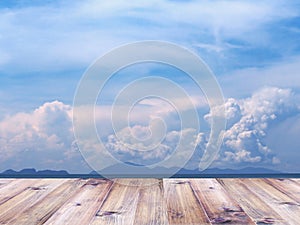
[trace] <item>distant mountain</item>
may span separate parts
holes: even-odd
[[[133,167],[130,169],[121,165],[114,165],[110,167],[104,169],[98,173],[95,171],[93,171],[89,174],[94,175],[98,174],[108,177],[166,177],[170,175],[168,174],[173,174],[173,172],[177,172],[171,177],[211,177],[216,177],[224,175],[232,175],[236,177],[246,175],[266,175],[283,174],[281,172],[265,168],[248,167],[240,169],[228,169],[212,168],[201,171],[197,170],[199,169],[191,170],[175,168],[167,169],[168,168],[159,167],[152,169],[139,165],[129,164],[131,165],[137,167],[135,168]],[[125,163],[128,164],[130,163]]]
[[[37,170],[33,168],[27,168],[19,171],[17,171],[10,169],[3,171],[5,172],[0,173],[2,175],[49,175],[54,176],[56,175],[61,176],[65,176],[70,174],[67,171],[63,170],[56,171],[56,170]]]
[[[171,177],[225,177],[230,176],[234,177],[253,176],[263,176],[268,175],[272,176],[276,175],[285,174],[274,170],[263,168],[248,167],[240,169],[227,169],[213,168],[207,169],[203,171],[174,168],[169,169],[161,167],[150,169],[141,165],[130,163],[126,163],[132,165],[131,169],[125,168],[121,165],[115,165],[104,169],[98,173],[95,171],[93,171],[88,174],[70,174],[64,170],[55,171],[57,170],[37,170],[33,168],[29,168],[17,171],[10,169],[3,171],[5,172],[0,173],[0,177],[35,177],[39,178],[48,177],[66,177],[64,178],[73,177],[80,177],[84,178],[95,177],[101,178],[102,177],[152,177],[161,178],[170,176],[170,174],[175,174]]]

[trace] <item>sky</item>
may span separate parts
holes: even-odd
[[[0,1],[0,171],[11,169],[19,170],[25,168],[65,170],[74,173],[87,173],[93,169],[80,152],[90,149],[97,151],[99,143],[92,141],[81,144],[74,136],[73,119],[73,101],[78,86],[84,74],[94,61],[119,46],[138,41],[151,40],[167,41],[184,47],[200,57],[214,74],[224,95],[224,105],[227,123],[222,146],[211,167],[225,168],[262,167],[284,172],[300,172],[300,144],[299,140],[300,126],[300,1],[263,0],[259,1],[237,0],[229,1],[221,0],[183,1],[179,0],[127,1],[92,0],[82,1],[75,0],[45,1]],[[181,136],[185,141],[179,149],[184,154],[187,146],[195,146],[195,153],[186,165],[187,169],[197,169],[209,139],[211,112],[203,91],[183,72],[171,66],[158,63],[141,63],[124,68],[113,75],[101,92],[95,105],[95,123],[99,137],[108,151],[120,161],[146,165],[152,164],[172,155]],[[180,127],[180,113],[173,108],[172,101],[179,102],[181,111],[191,110],[191,105],[183,98],[162,99],[151,97],[141,99],[131,108],[128,124],[116,132],[112,128],[110,117],[113,103],[123,89],[141,77],[160,77],[174,82],[188,93],[199,118],[200,129],[197,133],[188,127]],[[146,141],[149,137],[161,142],[151,151],[133,151],[132,147],[141,149],[151,145]],[[142,87],[164,90],[164,86],[160,83],[145,82]],[[134,94],[138,96],[143,90],[136,88]],[[163,139],[159,139],[160,131],[164,131]],[[193,133],[193,139],[187,138]],[[121,116],[116,121],[122,120]]]

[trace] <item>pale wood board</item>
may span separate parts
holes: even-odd
[[[140,188],[139,199],[138,198],[137,209],[135,215],[135,219],[134,224],[143,225],[169,225],[168,221],[166,207],[163,196],[163,184],[162,180],[156,179],[151,179],[153,180],[153,184],[146,185]]]
[[[50,192],[49,192],[41,198],[35,204],[31,206],[26,208],[23,212],[19,214],[17,218],[12,218],[7,224],[29,225],[34,224],[44,224],[62,205],[66,201],[73,195],[77,192],[82,185],[86,183],[86,181],[79,179],[74,179],[70,180],[64,179],[66,180],[60,180],[63,182],[58,186],[57,186]]]
[[[142,225],[167,225],[230,224],[285,224],[299,224],[300,218],[300,179],[247,179],[242,179],[117,179],[113,180],[99,179],[0,179],[0,224],[21,225],[77,224],[83,225],[87,224]]]
[[[19,214],[21,214],[23,211],[32,206],[39,200],[46,196],[46,195],[58,186],[63,183],[67,181],[59,179],[58,179],[41,179],[36,181],[34,185],[26,185],[27,187],[21,192],[0,205],[0,223],[4,224],[8,223],[8,221],[14,218],[17,218]]]
[[[0,187],[1,189],[4,185],[9,183],[15,180],[16,179],[12,179],[6,178],[4,179],[0,179]]]
[[[283,193],[269,184],[264,181],[266,180],[260,179],[242,179],[242,182],[246,185],[270,206],[275,211],[290,224],[299,225],[300,205],[295,201],[287,195]]]
[[[211,224],[201,204],[196,197],[188,181],[179,179],[163,179],[164,191],[164,196],[167,207],[168,219],[170,225],[174,224],[178,225],[193,224]]]
[[[237,224],[255,224],[247,214],[243,210],[236,201],[232,198],[230,196],[227,192],[221,185],[221,184],[214,179],[192,179],[188,180],[185,180],[190,182],[191,186],[197,197],[202,204],[212,224],[222,224],[226,223]]]
[[[135,214],[137,206],[139,195],[139,189],[142,183],[142,179],[115,179],[113,185],[109,194],[105,200],[103,204],[95,215],[93,220],[91,224],[96,225],[100,225],[98,224],[105,225],[115,224],[122,225],[129,225],[134,224]]]
[[[266,182],[270,185],[277,189],[283,193],[287,195],[295,201],[299,203],[300,205],[300,183],[298,183],[292,180],[288,179],[265,179]]]
[[[218,179],[222,186],[226,189],[230,196],[236,200],[242,208],[256,223],[267,224],[269,223],[274,224],[287,224],[287,222],[267,203],[257,195],[249,189],[247,185],[239,179],[232,179],[226,178],[224,179]]]
[[[14,179],[12,182],[11,180],[4,185],[2,186],[0,186],[0,205],[14,197],[22,192],[30,186],[31,186],[38,182],[40,180],[34,179]]]
[[[291,179],[287,179],[290,180],[299,184],[300,184],[300,178],[296,178],[298,179],[295,178]]]
[[[113,182],[108,180],[102,180],[90,179],[89,181],[79,188],[77,190],[76,194],[64,204],[61,207],[61,208],[52,215],[51,218],[44,223],[46,225],[62,224],[67,225],[67,224],[74,225],[89,224],[99,208],[102,204],[109,192]]]

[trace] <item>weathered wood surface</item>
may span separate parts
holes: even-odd
[[[196,179],[194,180],[190,180],[191,186],[194,191],[196,196],[199,200],[203,206],[212,224],[228,223],[241,224],[255,224],[251,219],[244,211],[239,205],[227,192],[220,183],[219,183],[214,179]]]
[[[89,224],[92,219],[97,212],[97,211],[102,204],[112,185],[112,182],[107,180],[98,180],[92,179],[84,183],[79,189],[73,196],[69,201],[65,201],[65,203],[54,213],[52,217],[43,224],[61,224],[68,225],[66,224],[74,225]]]
[[[149,185],[145,185],[140,189],[138,202],[137,204],[137,208],[135,216],[134,224],[145,225],[158,225],[156,224],[164,225],[168,225],[167,213],[166,206],[163,196],[163,181],[161,180],[156,180],[156,182]]]
[[[254,192],[262,199],[268,204],[272,207],[272,209],[278,213],[280,215],[284,215],[283,218],[287,220],[290,224],[299,224],[300,206],[300,201],[299,203],[290,197],[285,193],[280,191],[271,185],[260,179],[243,179],[242,182],[246,184],[252,192]]]
[[[78,188],[85,183],[83,180],[68,180],[63,183],[43,198],[42,198],[35,204],[30,207],[28,207],[21,213],[16,217],[11,220],[8,224],[18,224],[23,225],[38,224],[44,224],[58,209],[62,207],[62,204],[78,191]]]
[[[185,180],[168,179],[163,181],[164,189],[164,195],[167,206],[168,219],[171,224],[210,224],[209,220],[202,205],[198,200],[195,195],[189,181]]]
[[[248,185],[243,182],[239,179],[220,179],[219,181],[222,185],[225,188],[232,198],[234,198],[248,215],[258,224],[287,224],[287,222],[283,220],[284,217],[275,212],[271,206],[250,189],[249,189]]]
[[[300,179],[231,179],[116,179],[112,180],[100,179],[0,179],[0,224],[31,224],[80,224],[105,225],[109,224],[140,225],[182,225],[205,224],[300,224]]]
[[[27,183],[23,185],[23,191],[14,196],[0,205],[0,224],[6,223],[11,220],[19,216],[27,207],[31,207],[41,199],[47,196],[50,192],[54,190],[61,184],[66,180],[55,179],[57,180],[41,179],[43,180],[37,180],[34,184],[25,182]],[[20,224],[19,222],[15,224]],[[22,186],[22,183],[19,185]]]

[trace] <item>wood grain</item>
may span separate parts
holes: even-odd
[[[4,179],[0,179],[0,191],[2,187],[7,184],[15,180],[13,179],[6,178]]]
[[[62,183],[54,188],[51,192],[49,192],[41,198],[32,206],[26,208],[23,212],[19,214],[17,218],[14,218],[7,223],[10,224],[28,225],[35,224],[42,224],[50,218],[62,205],[66,201],[74,194],[79,190],[79,188],[87,181],[77,179],[75,180],[62,180]]]
[[[168,223],[167,215],[166,211],[166,207],[163,196],[163,184],[162,180],[160,180],[156,179],[153,183],[153,184],[148,186],[146,185],[140,188],[139,197],[137,205],[137,209],[136,211],[134,224],[143,225],[156,225],[158,224],[163,225],[167,225]]]
[[[300,182],[299,184],[296,182],[292,180],[288,179],[265,179],[266,183],[267,183],[277,189],[283,193],[287,195],[295,201],[299,203],[300,205]]]
[[[15,180],[8,182],[0,188],[0,205],[7,201],[11,199],[22,192],[30,186],[31,186],[38,182],[38,180],[34,179],[18,179],[20,180]]]
[[[103,204],[95,215],[93,220],[91,224],[96,225],[100,224],[103,225],[117,224],[120,225],[129,225],[134,224],[135,214],[137,206],[139,195],[139,190],[143,180],[137,179],[118,179],[115,180],[110,192]]]
[[[169,224],[183,225],[188,224],[211,224],[201,204],[196,197],[190,185],[189,181],[176,179],[163,179],[164,193],[164,197],[166,202],[167,208],[168,218]]]
[[[59,210],[55,212],[51,218],[44,223],[46,225],[62,224],[67,225],[67,224],[74,225],[89,224],[93,217],[96,213],[99,208],[102,204],[110,189],[112,185],[112,182],[108,180],[101,180],[91,179],[77,190],[75,195],[64,204],[62,206]]]
[[[292,181],[299,184],[300,186],[300,178],[294,179],[296,178],[292,179],[287,179]]]
[[[221,185],[225,188],[232,198],[236,200],[244,211],[258,224],[287,224],[287,222],[267,203],[257,195],[249,189],[247,185],[240,179],[218,179]]]
[[[167,225],[230,224],[299,224],[300,218],[300,179],[162,179],[118,179],[114,180],[98,179],[0,179],[0,224],[19,225],[62,224],[83,225],[87,224],[142,225]]]
[[[6,201],[2,204],[0,206],[0,223],[4,224],[8,223],[8,221],[19,216],[19,214],[36,203],[38,201],[43,198],[50,192],[58,186],[63,183],[67,181],[64,180],[56,179],[40,179],[42,180],[37,180],[34,185],[25,185],[27,186],[23,191]]]
[[[288,223],[288,224],[292,224],[299,225],[300,205],[298,203],[287,195],[283,193],[269,184],[264,181],[266,180],[258,179],[242,179],[242,182],[246,185],[270,206],[275,211],[283,217]]]
[[[225,189],[214,179],[190,179],[191,186],[196,195],[198,199],[202,204],[212,224],[228,223],[233,224],[255,224],[250,218],[243,210],[238,204],[237,202],[230,197]]]

